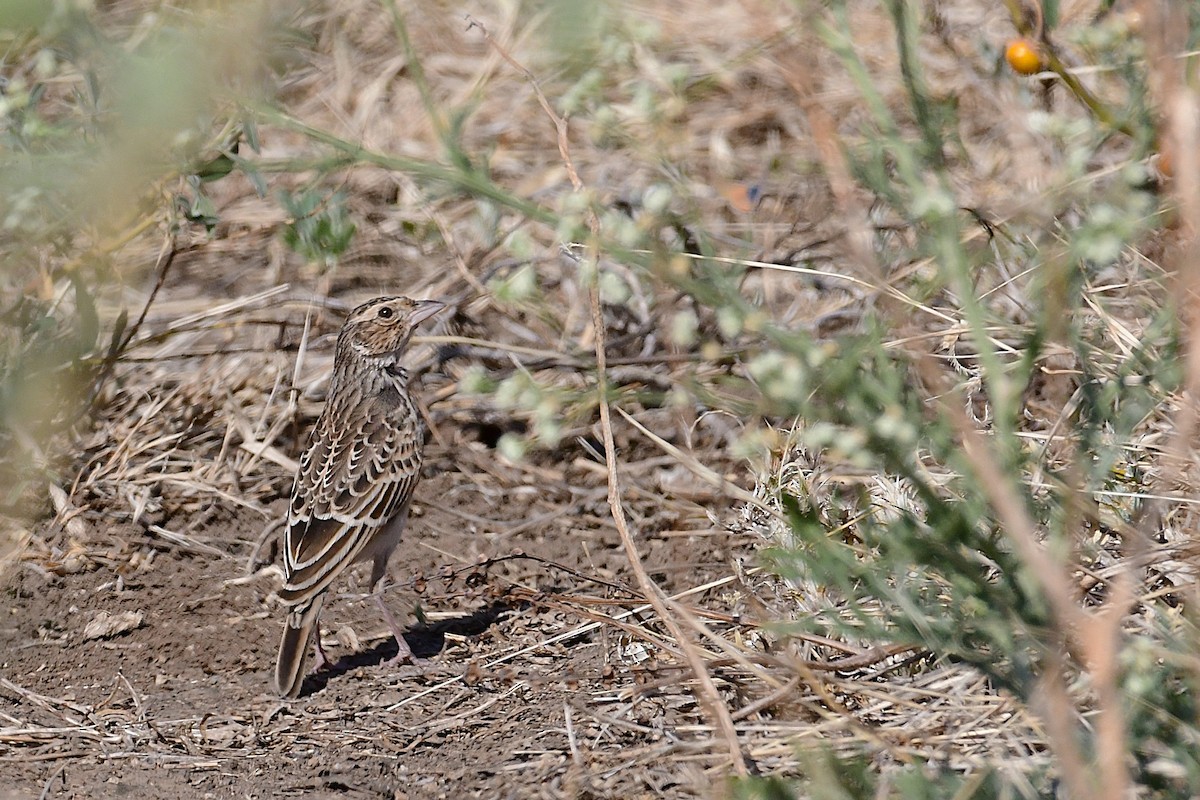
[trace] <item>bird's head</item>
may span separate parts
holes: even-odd
[[[348,317],[339,336],[338,349],[348,348],[361,357],[372,358],[398,357],[406,346],[414,330],[419,324],[445,308],[445,304],[434,300],[414,300],[401,296],[388,296],[373,299],[355,308]]]

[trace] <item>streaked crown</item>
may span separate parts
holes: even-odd
[[[444,308],[444,303],[431,300],[416,301],[402,296],[388,296],[373,299],[359,306],[352,311],[344,324],[338,340],[338,351],[351,350],[361,357],[378,358],[394,355],[398,356],[407,344],[415,327]]]

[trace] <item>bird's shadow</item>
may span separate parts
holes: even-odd
[[[481,634],[513,608],[511,603],[494,603],[465,616],[441,621],[434,625],[412,627],[406,630],[404,637],[415,658],[424,660],[439,654],[445,645],[445,635],[449,633],[462,636],[476,636]],[[310,674],[305,678],[299,696],[306,697],[323,690],[331,680],[359,668],[377,666],[398,655],[398,646],[394,639],[390,637],[369,649],[344,655],[320,671]],[[416,669],[416,674],[422,674],[427,670],[421,664],[410,666],[399,666],[398,670],[411,671]]]

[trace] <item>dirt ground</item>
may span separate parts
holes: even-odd
[[[410,358],[432,429],[408,533],[392,559],[387,602],[410,623],[408,643],[425,664],[387,666],[395,646],[357,571],[337,588],[322,617],[325,644],[337,659],[333,669],[309,677],[298,701],[281,703],[271,686],[281,621],[278,525],[292,481],[286,454],[296,454],[322,400],[321,380],[340,315],[331,312],[315,324],[308,358],[317,388],[300,396],[297,424],[275,427],[275,463],[238,447],[253,436],[233,433],[244,410],[270,418],[284,408],[272,370],[291,373],[304,304],[251,305],[231,312],[235,325],[208,324],[184,350],[233,342],[249,354],[163,360],[152,353],[123,367],[78,460],[64,513],[36,530],[25,557],[3,576],[4,613],[0,631],[0,770],[8,780],[0,797],[690,797],[707,794],[726,755],[716,752],[675,657],[625,630],[660,629],[630,586],[629,566],[608,510],[605,472],[588,433],[518,464],[496,454],[497,437],[514,423],[485,410],[486,402],[443,391],[453,383],[445,353],[419,346]],[[669,593],[716,585],[688,596],[688,603],[733,612],[731,557],[750,543],[712,522],[730,503],[692,479],[674,459],[635,441],[620,441],[626,501],[648,571]],[[228,289],[207,283],[216,254],[204,244],[179,258],[148,321],[148,341],[179,320],[178,305]],[[345,270],[329,292],[337,297],[367,296],[365,270]],[[270,285],[268,272],[253,264],[237,271],[236,291],[250,294]],[[726,431],[719,418],[692,427],[692,441],[711,449]],[[673,440],[684,423],[660,412],[656,429]],[[433,282],[441,272],[431,263],[412,273]],[[252,322],[272,314],[285,333]],[[446,296],[436,285],[414,295]]]
[[[272,592],[281,584],[277,569],[247,574],[248,549],[267,523],[261,515],[218,501],[196,518],[162,518],[160,528],[189,531],[188,544],[176,546],[138,525],[117,525],[104,532],[115,544],[104,558],[48,569],[30,560],[4,581],[0,713],[30,725],[18,757],[5,757],[6,796],[112,797],[586,797],[693,796],[709,783],[704,748],[667,768],[664,755],[697,747],[680,729],[698,721],[690,697],[677,686],[634,696],[636,685],[672,675],[645,663],[647,654],[573,608],[614,615],[621,607],[602,603],[631,597],[613,587],[626,578],[615,532],[607,524],[602,476],[587,463],[567,470],[573,496],[559,498],[535,473],[498,493],[480,493],[446,448],[432,445],[407,540],[393,557],[389,602],[395,610],[421,608],[426,622],[410,627],[409,644],[427,663],[417,668],[382,664],[396,650],[373,604],[347,586],[325,613],[326,641],[341,658],[331,671],[310,677],[299,700],[281,703],[270,685],[281,614]],[[727,573],[728,541],[698,513],[687,519],[665,519],[643,542],[648,565],[668,589],[688,588]],[[141,624],[121,634],[91,637],[87,627],[102,615],[137,614]],[[484,559],[522,552],[581,571],[574,574],[520,558],[479,570],[462,570]],[[583,572],[613,582],[605,586],[583,580]]]

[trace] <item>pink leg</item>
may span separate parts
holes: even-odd
[[[405,662],[415,663],[416,661],[403,635],[403,631],[383,601],[382,586],[380,586],[380,591],[376,595],[377,603],[388,626],[396,640],[398,648],[397,654],[386,662],[389,666]]]
[[[313,673],[315,673],[332,666],[332,662],[322,645],[321,640],[319,626],[314,635],[314,643],[315,663],[313,669]]]
[[[377,604],[386,622],[396,641],[398,649],[397,654],[385,663],[390,666],[407,662],[417,666],[422,666],[427,663],[422,659],[418,659],[414,656],[403,635],[403,631],[384,602],[384,592],[387,581],[386,568],[386,553],[381,557],[377,556],[373,564],[371,579],[375,594]]]

